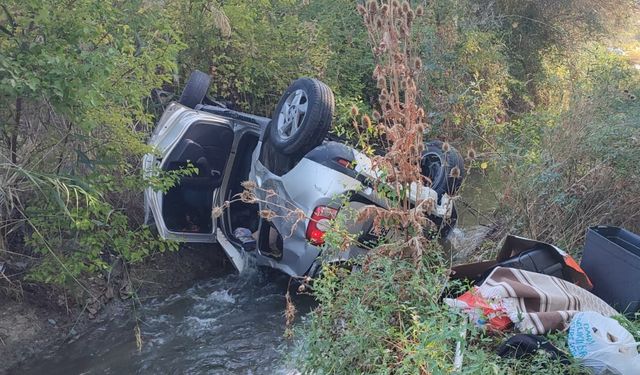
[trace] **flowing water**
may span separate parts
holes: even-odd
[[[36,359],[30,360],[25,367],[12,372],[20,375],[127,374],[285,374],[289,372],[282,364],[288,343],[283,336],[285,323],[283,314],[289,278],[271,271],[253,270],[242,275],[232,274],[200,282],[186,290],[166,297],[145,301],[138,315],[143,342],[142,349],[138,351],[134,334],[135,320],[130,312],[126,312],[94,327],[75,341]],[[294,301],[299,311],[303,314],[311,309],[314,301],[304,296],[298,296]]]

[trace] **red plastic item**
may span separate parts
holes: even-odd
[[[486,325],[490,330],[499,331],[507,330],[512,323],[511,319],[507,316],[506,312],[499,303],[491,303],[488,301],[477,292],[477,288],[474,288],[458,297],[457,300],[467,305],[463,310],[468,312],[474,319],[476,323],[483,326]]]

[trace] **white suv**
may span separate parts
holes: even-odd
[[[296,80],[283,95],[271,119],[230,110],[206,97],[211,77],[197,71],[192,73],[179,101],[170,104],[164,112],[149,142],[157,153],[145,155],[143,162],[144,173],[150,175],[159,170],[176,170],[191,163],[198,168],[198,174],[181,178],[179,184],[165,193],[148,188],[145,192],[146,223],[154,222],[161,237],[186,242],[219,243],[240,272],[245,268],[248,255],[255,257],[257,264],[273,267],[293,276],[315,275],[322,261],[345,261],[365,252],[369,246],[379,240],[372,230],[372,221],[355,221],[351,213],[345,220],[350,232],[358,237],[358,245],[338,252],[330,259],[320,259],[328,222],[342,214],[363,209],[368,205],[386,206],[386,200],[379,197],[372,187],[376,174],[367,156],[343,143],[329,140],[327,136],[333,118],[334,102],[332,91],[319,80],[304,78]],[[449,171],[456,166],[463,172],[462,158],[453,148],[443,151],[440,142],[428,142],[422,160],[422,173],[433,182],[417,190],[425,198],[432,198],[436,203],[429,217],[439,227],[434,236],[446,237],[456,221],[456,211],[450,198],[460,186],[463,176],[452,177]],[[244,181],[251,181],[258,199],[254,204],[236,198],[244,189]],[[225,202],[231,202],[221,215],[212,215],[213,208],[225,206]]]

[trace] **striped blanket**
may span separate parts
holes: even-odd
[[[558,278],[542,274],[512,268],[496,267],[479,288],[478,291],[485,299],[501,301],[509,317],[514,323],[517,329],[522,332],[537,334],[543,334],[552,330],[562,330],[567,328],[573,315],[581,311],[594,311],[606,316],[611,316],[617,314],[615,310],[599,298],[582,288]]]

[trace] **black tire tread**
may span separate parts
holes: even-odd
[[[211,77],[207,74],[198,70],[192,71],[180,97],[179,103],[190,108],[194,108],[199,104],[201,104],[209,89],[211,81]]]
[[[277,106],[270,129],[270,135],[275,147],[285,154],[297,156],[305,154],[322,143],[331,126],[334,112],[334,96],[332,90],[325,84],[318,80],[311,78],[300,78],[292,83],[285,92]],[[316,129],[310,130],[299,129],[305,132],[304,136],[299,136],[286,144],[282,145],[275,141],[278,137],[277,130],[277,121],[282,104],[290,92],[298,85],[303,85],[305,90],[313,90],[313,92],[308,92],[306,95],[315,97],[319,103],[313,104],[309,103],[309,112],[307,112],[305,121],[317,121],[312,126]]]
[[[445,153],[443,149],[444,142],[438,140],[425,142],[425,152],[430,151],[439,153],[441,155],[442,163],[442,167],[444,170],[444,178],[439,181],[433,181],[432,189],[435,190],[440,197],[446,193],[449,195],[455,195],[460,188],[464,178],[465,173],[464,164],[464,160],[458,151],[453,147],[449,145],[449,150]],[[458,167],[460,171],[460,176],[456,178],[451,176],[451,170],[456,167]]]

